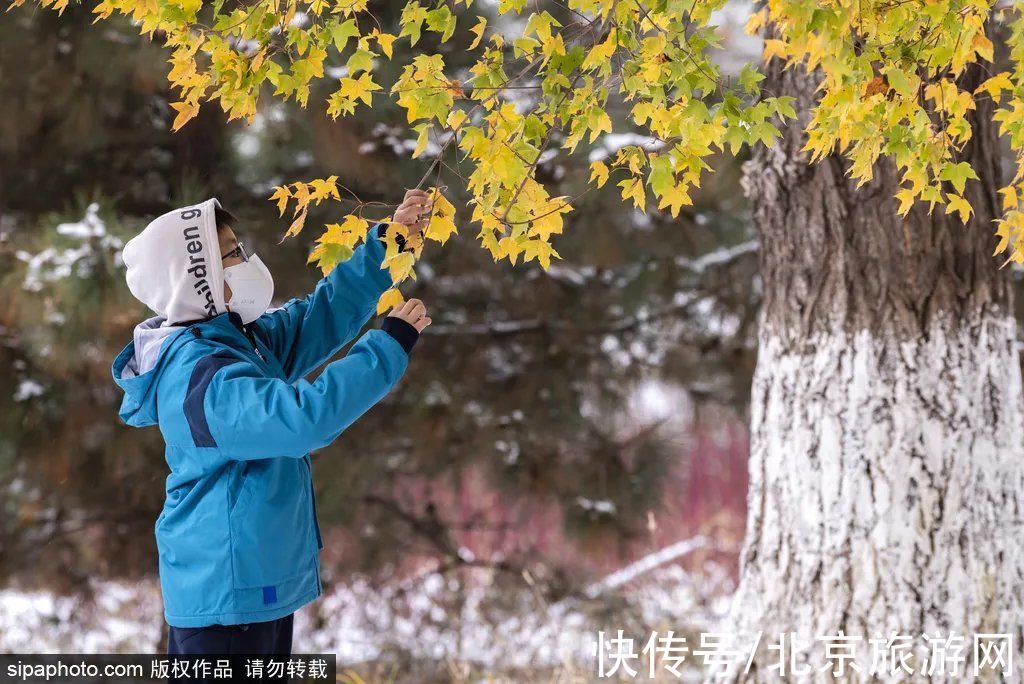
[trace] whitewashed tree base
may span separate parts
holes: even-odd
[[[752,393],[749,517],[741,586],[735,597],[732,622],[740,642],[751,643],[758,629],[769,639],[781,632],[798,632],[804,640],[840,633],[865,637],[859,648],[865,673],[871,666],[868,638],[910,634],[922,646],[921,634],[962,634],[972,634],[1012,632],[1016,648],[1014,671],[1024,672],[1020,651],[1024,604],[1021,514],[1024,503],[1024,406],[1015,344],[1016,324],[1012,319],[982,317],[977,326],[957,328],[951,323],[933,325],[926,336],[912,342],[868,333],[815,335],[798,349],[783,343],[764,325]],[[775,682],[777,676],[763,671],[756,679]],[[758,659],[762,666],[772,661],[768,654]],[[919,669],[923,652],[912,661]]]

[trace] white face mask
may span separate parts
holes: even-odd
[[[229,311],[236,313],[241,317],[243,324],[251,323],[261,316],[269,308],[274,292],[274,284],[272,276],[258,256],[254,254],[248,257],[247,261],[224,268],[224,281],[229,285],[232,293],[230,301],[226,302]]]

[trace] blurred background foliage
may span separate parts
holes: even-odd
[[[434,319],[401,385],[313,462],[319,507],[329,540],[324,553],[327,585],[366,581],[378,587],[406,578],[445,577],[453,600],[483,572],[489,602],[505,609],[516,588],[541,594],[547,602],[584,594],[585,587],[636,559],[698,534],[715,542],[679,561],[695,569],[716,562],[731,576],[744,522],[747,393],[756,353],[757,259],[739,184],[740,161],[723,158],[680,218],[636,211],[621,201],[612,185],[583,195],[555,246],[563,257],[548,270],[494,264],[465,223],[458,238],[428,254],[418,281],[404,293],[424,299]],[[122,243],[162,212],[215,195],[243,221],[239,233],[260,252],[276,277],[278,301],[310,291],[319,273],[305,263],[319,225],[337,218],[323,207],[300,237],[278,244],[287,226],[266,199],[274,183],[334,175],[363,199],[394,203],[424,175],[431,158],[409,160],[414,142],[399,111],[382,94],[357,117],[332,122],[320,111],[266,101],[253,126],[229,124],[213,106],[172,136],[164,50],[121,21],[93,25],[87,10],[72,4],[62,16],[24,6],[0,18],[0,505],[0,575],[8,586],[88,593],[94,578],[151,579],[157,567],[152,527],[163,501],[164,451],[158,430],[130,430],[116,419],[120,396],[110,378],[110,363],[148,313],[128,295],[118,254]],[[608,135],[572,159],[551,155],[539,174],[557,196],[581,192],[589,162],[634,139]],[[453,203],[460,208],[458,169],[442,170]],[[393,21],[394,5],[374,1],[370,7],[383,22]],[[442,48],[453,70],[461,66],[457,41]]]

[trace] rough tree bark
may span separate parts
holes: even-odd
[[[810,167],[800,148],[816,81],[802,70],[774,68],[765,83],[770,92],[796,96],[802,118],[775,147],[757,152],[747,166],[744,181],[760,240],[764,298],[752,398],[749,514],[740,585],[732,608],[733,633],[749,645],[764,632],[752,670],[738,679],[777,681],[779,653],[766,649],[783,632],[796,632],[811,649],[809,663],[823,665],[824,646],[813,637],[839,634],[862,636],[856,650],[865,674],[872,667],[870,638],[910,635],[917,650],[908,661],[921,677],[928,646],[922,634],[965,634],[968,669],[974,633],[1014,633],[1014,671],[1020,668],[1021,623],[1024,618],[1024,568],[1021,531],[1024,416],[1008,275],[992,257],[999,182],[998,148],[989,103],[979,103],[972,140],[963,155],[982,178],[967,190],[976,214],[965,228],[955,217],[917,206],[904,221],[895,213],[897,180],[891,164],[878,163],[874,180],[859,189],[846,176],[847,163],[834,157]]]

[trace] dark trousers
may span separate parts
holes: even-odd
[[[293,614],[272,621],[235,625],[217,625],[195,628],[185,628],[169,627],[167,651],[168,655],[268,655],[286,656],[291,654],[293,621]]]

